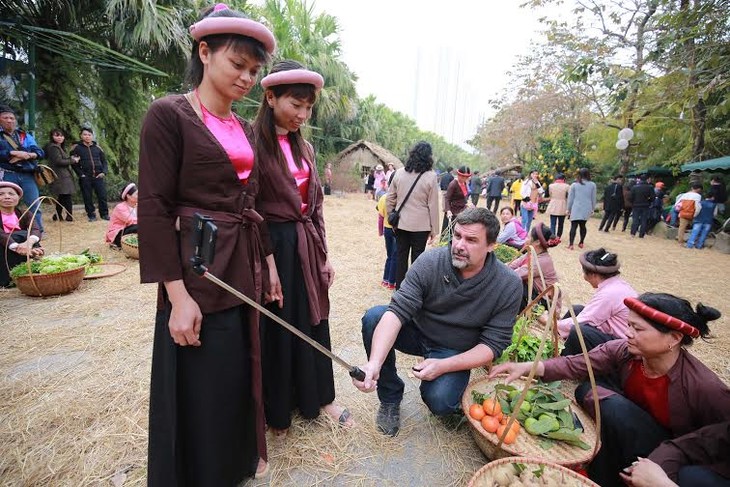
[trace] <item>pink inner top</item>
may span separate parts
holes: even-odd
[[[213,134],[227,153],[239,178],[242,183],[246,183],[254,164],[254,152],[248,140],[238,119],[233,115],[228,119],[222,119],[209,112],[201,103],[201,107],[203,115],[203,120],[206,126]]]
[[[308,198],[310,171],[310,167],[306,160],[302,157],[302,167],[300,170],[296,165],[293,156],[291,147],[287,135],[278,135],[278,141],[286,159],[289,170],[294,178],[302,200],[301,207],[302,214],[306,213],[308,206]]]
[[[13,212],[12,214],[8,214],[2,213],[2,218],[3,230],[6,234],[16,230],[20,230],[19,217]]]

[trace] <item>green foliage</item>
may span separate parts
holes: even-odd
[[[520,251],[514,248],[504,244],[497,244],[494,249],[494,254],[498,259],[501,263],[507,263],[511,262],[520,256]]]
[[[571,410],[571,401],[560,392],[560,381],[548,383],[537,383],[530,386],[527,391],[523,402],[516,417],[528,433],[545,439],[544,448],[549,449],[551,440],[562,441],[588,451],[590,446],[582,440],[583,429],[575,425],[573,414]],[[516,410],[521,390],[511,384],[497,384],[494,393],[505,415],[511,415]],[[476,391],[472,391],[472,399],[481,398],[474,395]]]
[[[541,338],[530,328],[538,324],[537,319],[545,310],[542,306],[537,306],[531,312],[518,318],[514,324],[511,344],[504,350],[502,354],[494,363],[502,363],[511,361],[522,362],[534,361],[540,346]],[[547,340],[543,349],[542,358],[544,359],[551,358],[554,353],[554,346],[551,340]]]
[[[567,131],[563,131],[558,137],[552,139],[544,138],[539,138],[536,159],[528,170],[537,169],[540,175],[540,180],[547,184],[553,181],[556,173],[560,172],[565,174],[566,180],[570,181],[574,178],[580,168],[590,168],[591,164],[577,146],[575,142]]]

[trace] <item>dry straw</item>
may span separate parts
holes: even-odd
[[[0,348],[0,471],[1,485],[24,486],[111,486],[113,478],[127,486],[143,486],[146,482],[147,421],[151,349],[157,286],[139,284],[138,266],[118,251],[110,250],[103,242],[107,222],[46,222],[46,247],[59,245],[58,227],[64,226],[64,249],[75,253],[87,248],[102,254],[105,262],[127,263],[128,270],[115,276],[85,282],[74,294],[44,299],[23,297],[18,290],[0,290]],[[466,427],[455,429],[430,415],[420,399],[417,380],[406,373],[419,359],[398,354],[398,371],[406,383],[401,433],[395,439],[380,434],[374,425],[377,397],[356,392],[345,373],[335,369],[337,401],[350,409],[358,425],[352,430],[341,429],[326,417],[310,422],[295,416],[288,438],[270,441],[271,475],[250,485],[325,485],[370,486],[428,485],[463,486],[486,461]],[[377,214],[371,201],[359,193],[340,198],[326,198],[325,206],[330,258],[337,274],[331,291],[332,311],[330,318],[332,345],[351,363],[362,364],[366,359],[362,344],[360,318],[368,307],[387,303],[391,293],[379,287],[385,256],[384,244],[377,236]],[[691,252],[672,242],[650,237],[639,243],[621,234],[597,235],[595,221],[589,221],[588,245],[603,243],[623,259],[622,275],[640,292],[658,290],[683,294],[691,300],[722,307],[724,295],[716,276],[730,275],[730,259],[713,252]],[[716,340],[696,343],[691,350],[726,381],[730,381],[730,310],[722,309],[726,316],[713,324]],[[559,246],[550,250],[564,288],[579,302],[587,300],[594,291],[583,280],[576,253]],[[671,269],[646,267],[659,254]],[[687,280],[708,285],[686,287]],[[485,371],[475,370],[472,378],[483,376]]]

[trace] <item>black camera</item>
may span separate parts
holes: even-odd
[[[199,213],[195,213],[193,220],[193,237],[194,255],[192,259],[194,265],[211,265],[214,259],[217,234],[217,226],[213,223],[213,219],[209,216],[205,216]]]

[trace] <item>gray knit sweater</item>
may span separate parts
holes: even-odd
[[[493,253],[488,254],[484,267],[478,275],[466,280],[461,278],[451,263],[450,246],[424,252],[411,266],[399,290],[393,296],[388,309],[396,314],[404,326],[416,326],[432,345],[462,352],[466,351],[481,343],[490,347],[496,359],[509,344],[516,316],[518,312],[522,295],[522,284],[520,278],[506,266],[497,260]]]

